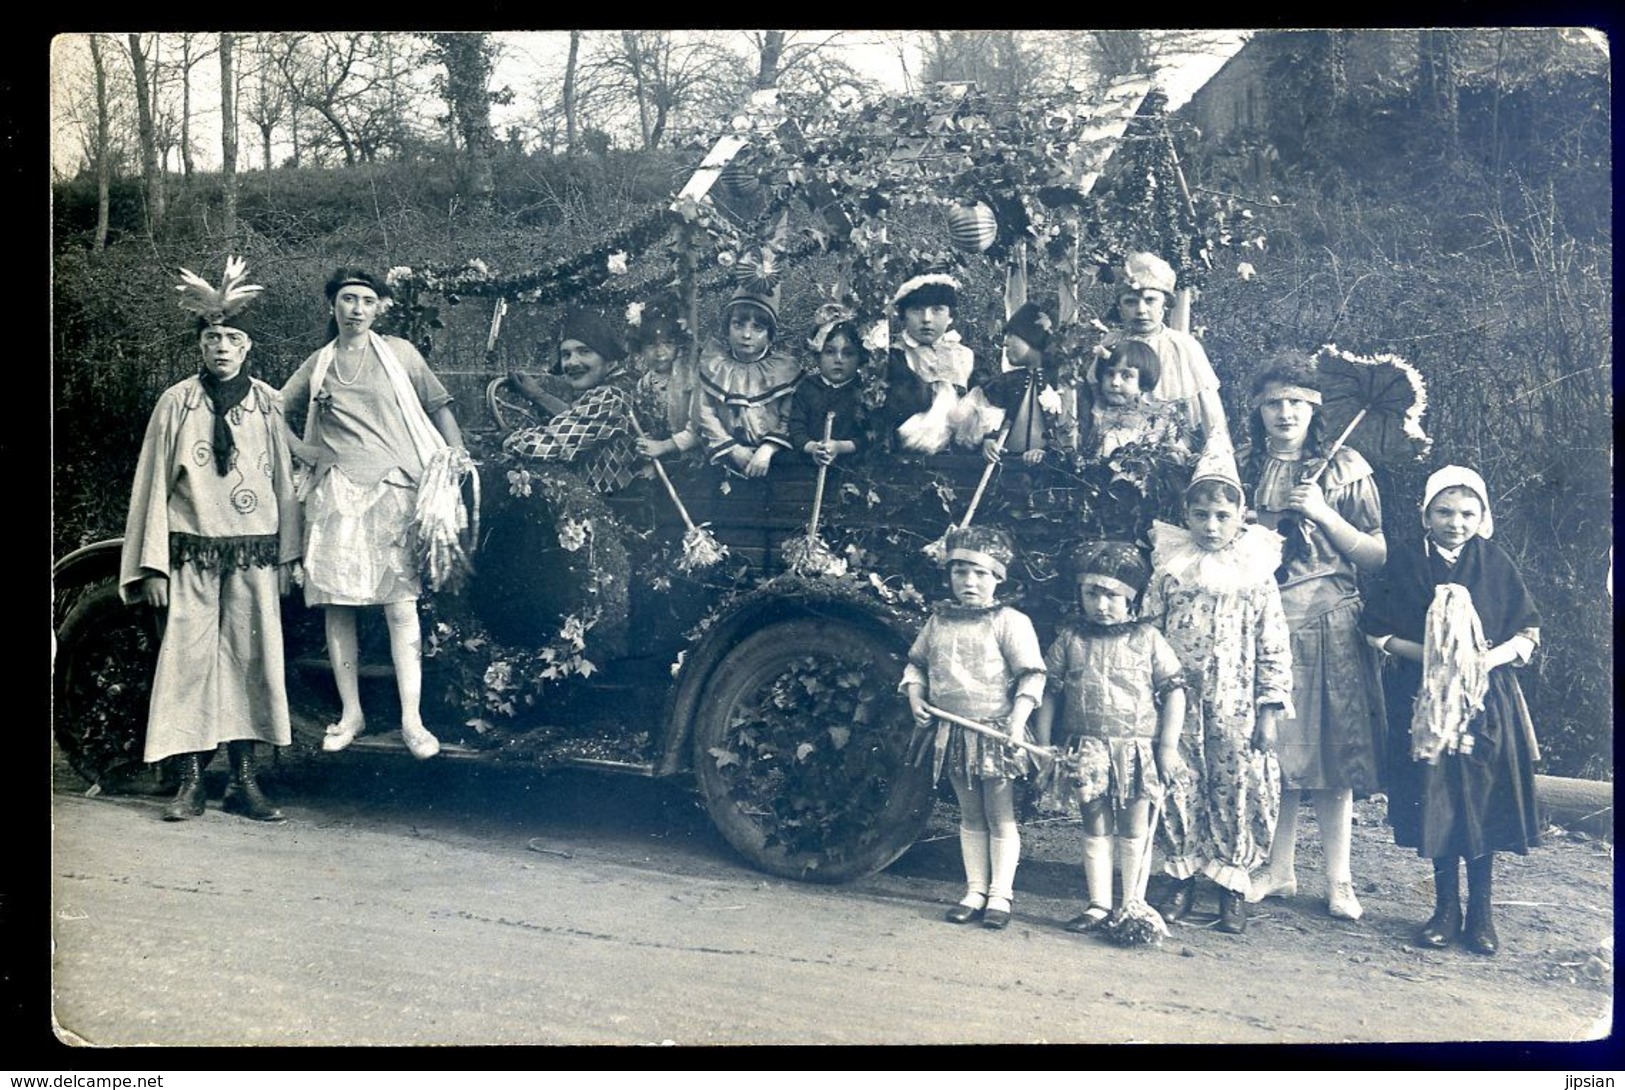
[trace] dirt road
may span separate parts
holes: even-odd
[[[1076,828],[1028,825],[1014,924],[1004,933],[945,925],[939,915],[959,893],[957,846],[943,805],[930,837],[881,876],[842,888],[773,880],[741,865],[712,832],[691,797],[665,784],[578,773],[537,779],[486,767],[343,754],[321,776],[275,786],[289,822],[264,826],[218,812],[178,825],[159,821],[160,798],[86,796],[73,774],[59,772],[53,803],[54,1014],[64,1038],[97,1044],[742,1044],[1019,1042],[1291,1042],[1593,1039],[1610,1029],[1612,955],[1587,963],[1613,931],[1612,847],[1563,835],[1528,859],[1506,858],[1499,872],[1501,957],[1412,949],[1407,937],[1429,909],[1426,865],[1392,846],[1364,803],[1354,859],[1367,916],[1354,925],[1324,915],[1318,855],[1308,834],[1299,853],[1303,896],[1262,906],[1242,938],[1183,924],[1158,948],[1123,950],[1058,928],[1079,909]]]

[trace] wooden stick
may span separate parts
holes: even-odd
[[[1325,455],[1322,463],[1315,471],[1305,478],[1305,483],[1316,483],[1329,467],[1336,453],[1341,449],[1357,427],[1369,412],[1369,406],[1360,410],[1334,442]]]
[[[671,482],[661,461],[657,456],[650,459],[659,477],[683,520],[688,531],[692,532],[697,528]],[[630,424],[639,438],[646,438],[646,434],[630,409],[627,414]]]
[[[828,464],[824,463],[819,466],[816,479],[815,496],[807,533],[809,540],[816,538],[824,491]],[[830,443],[835,412],[826,413],[823,442],[826,446]]]
[[[966,513],[959,525],[960,530],[969,526],[983,496],[992,475],[999,463],[989,461],[983,472]],[[1011,429],[1014,420],[1008,420],[996,436],[996,447],[1002,451]]]
[[[924,708],[930,715],[999,741],[1007,745],[1024,750],[1037,757],[1048,760],[1053,758],[1053,754],[1045,748],[1017,740],[983,724],[947,712],[924,703]]]

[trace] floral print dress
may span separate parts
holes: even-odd
[[[1245,893],[1250,887],[1249,872],[1266,860],[1280,809],[1280,773],[1276,757],[1254,750],[1251,742],[1258,710],[1268,704],[1280,705],[1285,715],[1292,714],[1292,677],[1289,633],[1273,573],[1280,560],[1281,538],[1263,527],[1247,526],[1225,549],[1208,552],[1195,543],[1187,530],[1158,522],[1152,528],[1154,572],[1141,616],[1157,624],[1179,655],[1189,679],[1186,725],[1179,746],[1187,770],[1170,783],[1160,833],[1167,874],[1182,879],[1203,873],[1228,890]]]

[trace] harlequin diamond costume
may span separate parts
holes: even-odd
[[[279,594],[279,567],[300,557],[301,531],[280,393],[248,373],[249,326],[242,312],[263,288],[245,283],[246,269],[240,259],[230,259],[219,290],[183,268],[180,305],[193,316],[208,359],[241,351],[239,369],[229,378],[219,378],[208,366],[164,391],[151,415],[137,466],[121,556],[120,593],[126,603],[143,601],[145,580],[166,580],[167,600],[143,756],[148,763],[180,755],[182,786],[164,816],[177,821],[203,813],[202,766],[221,742],[228,743],[234,775],[225,805],[261,821],[283,818],[258,791],[252,743],[290,744]]]
[[[607,321],[586,309],[567,312],[558,341],[577,340],[600,355],[610,367],[598,385],[582,392],[569,406],[542,425],[517,430],[504,441],[504,450],[523,457],[579,465],[592,487],[606,493],[621,490],[635,478],[640,463],[631,432],[628,413],[632,405],[635,379],[624,367],[625,348]]]

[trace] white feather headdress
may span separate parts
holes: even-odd
[[[181,281],[175,288],[180,295],[179,305],[186,312],[211,325],[232,324],[232,319],[237,315],[264,290],[263,285],[243,283],[247,276],[246,262],[240,257],[232,256],[227,259],[220,287],[216,289],[202,278],[184,267],[179,269]]]

